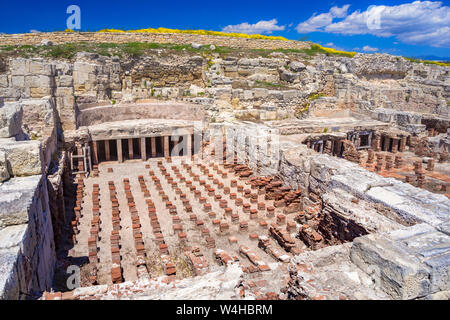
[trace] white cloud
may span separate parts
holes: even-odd
[[[266,33],[270,34],[274,31],[281,31],[285,29],[285,26],[281,26],[277,25],[278,22],[276,18],[271,20],[267,21],[262,20],[254,24],[250,24],[246,22],[240,24],[234,25],[228,25],[221,30],[224,32],[233,32],[251,34],[259,34]]]
[[[32,30],[31,28],[30,33],[41,33],[41,31],[33,29]]]
[[[416,45],[427,45],[437,47],[450,47],[450,7],[438,1],[416,1],[414,2],[393,6],[376,5],[368,7],[365,11],[355,11],[340,21],[336,21],[331,15],[331,11],[317,16],[313,15],[311,18],[297,26],[297,30],[302,34],[300,26],[313,26],[310,28],[304,28],[309,32],[316,31],[340,34],[354,35],[359,34],[368,34],[380,37],[394,37],[401,42]],[[314,24],[314,18],[318,17],[323,15],[327,16],[328,20],[323,18],[321,23]]]
[[[368,45],[365,46],[361,49],[366,52],[375,52],[379,51],[379,49],[374,47],[371,47]]]
[[[348,10],[350,6],[350,5],[347,4],[340,8],[336,6],[335,6],[330,9],[330,13],[336,18],[345,18],[348,14]]]
[[[321,28],[328,26],[332,23],[333,19],[338,18],[345,18],[349,9],[350,5],[345,5],[340,8],[336,6],[332,7],[327,13],[323,13],[318,15],[315,14],[306,21],[297,25],[296,30],[300,33],[306,33],[318,31],[321,31]]]
[[[332,42],[328,42],[330,43],[327,43],[323,46],[331,48],[338,50],[344,50],[343,48],[336,45]]]

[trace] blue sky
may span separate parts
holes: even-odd
[[[341,0],[328,1],[324,0],[306,1],[268,1],[264,0],[254,1],[180,1],[148,0],[144,1],[130,0],[89,1],[73,0],[55,0],[51,1],[6,1],[2,3],[0,26],[0,33],[23,33],[31,30],[46,31],[65,30],[68,16],[66,10],[69,5],[75,4],[81,8],[81,27],[83,31],[92,31],[104,28],[133,29],[152,27],[162,27],[182,29],[201,29],[278,35],[297,40],[305,38],[314,42],[344,50],[353,50],[363,52],[382,52],[406,56],[427,56],[450,57],[450,1],[388,1],[366,0],[355,1]]]

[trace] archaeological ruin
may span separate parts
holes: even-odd
[[[450,299],[450,67],[425,64],[386,54],[357,54],[353,57],[321,53],[309,54],[310,42],[229,38],[183,34],[150,34],[60,33],[0,34],[0,300],[195,299],[326,300],[379,300]],[[67,41],[73,50],[80,44],[91,43],[67,56],[52,56],[54,48],[63,48]],[[130,51],[127,43],[145,43],[138,53]],[[28,44],[34,51],[20,52],[22,44]]]

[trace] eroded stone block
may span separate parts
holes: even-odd
[[[21,106],[17,103],[9,103],[4,105],[4,106],[0,108],[0,138],[6,138],[15,136],[21,132],[22,120],[23,111]]]

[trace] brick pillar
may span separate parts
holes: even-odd
[[[77,158],[78,162],[78,171],[84,171],[84,163],[83,158]],[[81,147],[77,147],[77,155],[82,155],[83,153],[83,148]]]
[[[134,158],[133,145],[133,140],[131,137],[129,140],[128,138],[128,143],[129,159],[133,159]]]
[[[429,159],[427,165],[427,171],[432,171],[434,170],[434,166],[435,160],[433,159]]]
[[[92,149],[93,153],[92,151],[93,159],[93,164],[96,165],[98,164],[98,148],[97,141],[93,141],[92,144]]]
[[[156,137],[151,137],[151,157],[156,157]]]
[[[164,136],[163,139],[164,142],[163,143],[164,157],[166,158],[170,157],[169,142],[169,136]]]
[[[399,148],[399,144],[400,140],[398,139],[392,139],[393,143],[392,141],[392,151],[393,153],[397,153]]]
[[[324,145],[325,145],[324,148],[324,153],[328,154],[332,154],[332,141],[330,140],[325,140]]]
[[[141,158],[144,162],[145,161],[147,160],[146,151],[147,153],[146,148],[146,139],[147,138],[144,137],[140,138],[141,144]]]
[[[368,164],[372,164],[374,159],[375,155],[374,151],[371,149],[369,149],[368,152],[368,158],[366,163]]]
[[[405,150],[406,145],[407,137],[402,137],[400,140],[399,148],[399,152],[404,152]]]
[[[105,146],[105,157],[106,161],[110,161],[110,142],[109,140],[105,140],[104,142]]]
[[[382,151],[387,151],[389,144],[389,138],[385,136],[382,136]]]
[[[341,156],[342,140],[338,140],[337,142],[336,140],[336,156],[340,156],[339,157]]]
[[[375,133],[375,134],[372,141],[372,146],[373,150],[377,152],[380,151],[381,145],[381,136],[379,134]]]
[[[121,139],[117,139],[117,148],[118,162],[121,163],[123,162],[122,145],[122,141]]]

